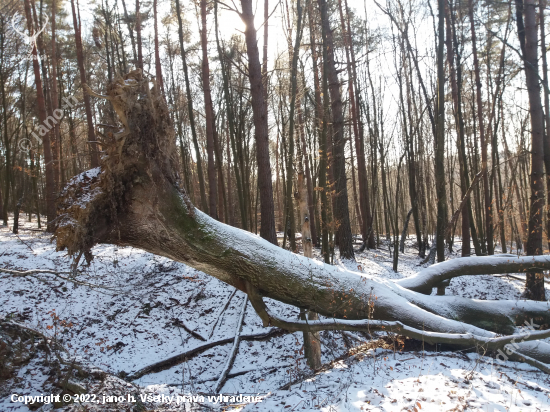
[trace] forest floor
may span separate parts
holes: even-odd
[[[0,274],[0,411],[51,410],[54,404],[12,402],[12,395],[73,394],[83,392],[91,396],[78,396],[78,403],[62,406],[63,410],[79,411],[214,410],[275,411],[550,411],[550,377],[526,364],[509,361],[502,363],[475,351],[447,351],[418,342],[379,334],[370,339],[359,333],[321,332],[323,369],[314,374],[303,360],[302,333],[291,334],[272,328],[265,328],[251,306],[246,304],[237,356],[220,391],[216,391],[216,384],[228,360],[245,300],[244,294],[210,276],[177,262],[132,248],[101,245],[93,249],[94,259],[90,266],[80,266],[76,278],[71,274],[34,273],[23,276]],[[15,235],[5,226],[0,226],[0,268],[17,270],[44,269],[69,273],[71,261],[64,252],[56,252],[50,235],[37,230],[34,222],[23,222],[19,235]],[[446,293],[477,299],[519,299],[523,286],[522,275],[513,277],[479,276],[453,279]],[[392,279],[410,276],[423,269],[411,239],[399,260],[399,273],[393,272],[389,248],[357,253],[357,263],[336,261],[338,265]],[[284,317],[297,318],[297,309],[276,301],[266,300],[271,309]],[[223,393],[227,398],[208,398]]]

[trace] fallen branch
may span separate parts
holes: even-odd
[[[179,354],[147,366],[125,377],[125,380],[132,381],[138,379],[148,374],[161,372],[192,358],[209,349],[218,346],[233,342],[235,337],[229,337],[206,343]],[[251,340],[263,340],[268,338],[286,333],[277,328],[272,328],[264,332],[242,335],[239,339],[248,341]]]
[[[63,276],[61,275],[73,275],[73,271],[61,272],[52,270],[44,269],[34,269],[23,271],[16,270],[12,269],[0,268],[0,273],[5,273],[12,276],[17,277],[23,277],[30,276],[36,279],[43,280],[33,275],[42,273],[46,274],[50,274],[60,279],[76,284],[93,288],[98,288],[108,290],[113,292],[116,290],[111,288],[104,286],[93,284],[86,282],[76,280],[76,279]]]
[[[214,392],[219,392],[223,386],[226,380],[234,361],[237,354],[240,341],[240,336],[243,322],[246,311],[246,307],[248,302],[248,296],[245,296],[240,316],[235,333],[235,335],[232,348],[227,361],[217,382],[216,383]]]
[[[535,271],[550,270],[550,255],[516,257],[515,255],[497,255],[495,256],[471,257],[458,258],[435,264],[423,270],[416,275],[396,282],[399,285],[407,289],[425,294],[430,294],[433,288],[443,281],[460,276],[517,273]]]
[[[510,355],[510,359],[517,361],[526,363],[540,370],[550,374],[550,366],[533,358],[519,352],[515,351],[514,346],[507,344],[504,348],[512,351],[512,354]]]

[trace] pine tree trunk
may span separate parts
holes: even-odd
[[[254,16],[252,4],[252,0],[241,0],[242,10],[241,17],[246,26],[245,33],[245,37],[247,48],[249,75],[255,133],[258,174],[258,182],[260,194],[261,221],[260,236],[273,244],[277,244],[275,227],[274,208],[272,184],[272,176],[270,164],[269,149],[269,136],[267,107],[262,80],[261,66],[259,59],[259,54],[254,23]]]
[[[140,0],[136,0],[135,12],[136,24],[135,26],[136,30],[137,54],[137,62],[136,67],[143,70],[144,66],[143,61],[142,43],[141,28],[142,30],[141,23]]]
[[[163,95],[165,94],[164,87],[161,65],[159,48],[158,33],[157,10],[157,4],[158,0],[153,0],[154,24],[154,44],[155,64],[156,82],[161,91]]]
[[[542,218],[544,206],[544,129],[542,105],[540,95],[540,85],[539,81],[537,47],[538,49],[538,37],[536,17],[536,5],[534,0],[516,0],[516,5],[518,33],[524,56],[524,66],[529,102],[531,134],[531,164],[530,179],[531,199],[526,252],[528,256],[542,255]],[[544,275],[540,273],[526,273],[526,288],[524,294],[525,298],[536,300],[546,300],[544,285]]]
[[[445,156],[445,96],[444,85],[445,81],[444,64],[444,0],[438,0],[439,11],[438,24],[438,39],[437,62],[437,103],[436,124],[435,157],[435,173],[437,204],[437,228],[436,232],[437,258],[438,262],[443,262],[445,258],[444,252],[445,240],[444,236],[447,222],[446,215],[446,194],[444,162]]]
[[[546,44],[544,12],[547,3],[546,0],[539,0],[539,12],[541,47],[543,88],[545,113],[544,114],[545,129],[544,130],[544,160],[546,175],[547,201],[547,234],[547,245],[550,250],[550,98],[549,93],[548,70]]]

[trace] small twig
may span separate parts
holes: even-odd
[[[18,234],[12,232],[12,234],[14,234],[23,244],[28,247],[30,251],[34,253],[34,251],[31,246],[21,239]],[[8,225],[8,229],[12,230],[9,227]]]
[[[194,331],[191,329],[180,320],[176,318],[175,318],[173,323],[174,323],[175,326],[179,326],[186,330],[189,333],[196,338],[205,342],[208,340],[206,339],[198,333]]]

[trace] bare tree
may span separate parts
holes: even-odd
[[[525,75],[529,102],[531,133],[531,156],[530,189],[531,193],[527,243],[526,248],[527,255],[533,256],[542,254],[542,223],[544,208],[544,152],[543,139],[544,133],[543,112],[540,94],[540,88],[538,68],[538,34],[536,16],[536,5],[534,0],[516,0],[516,14],[519,39],[523,54]],[[538,300],[546,300],[544,285],[544,275],[540,273],[527,273],[524,297],[529,299]]]

